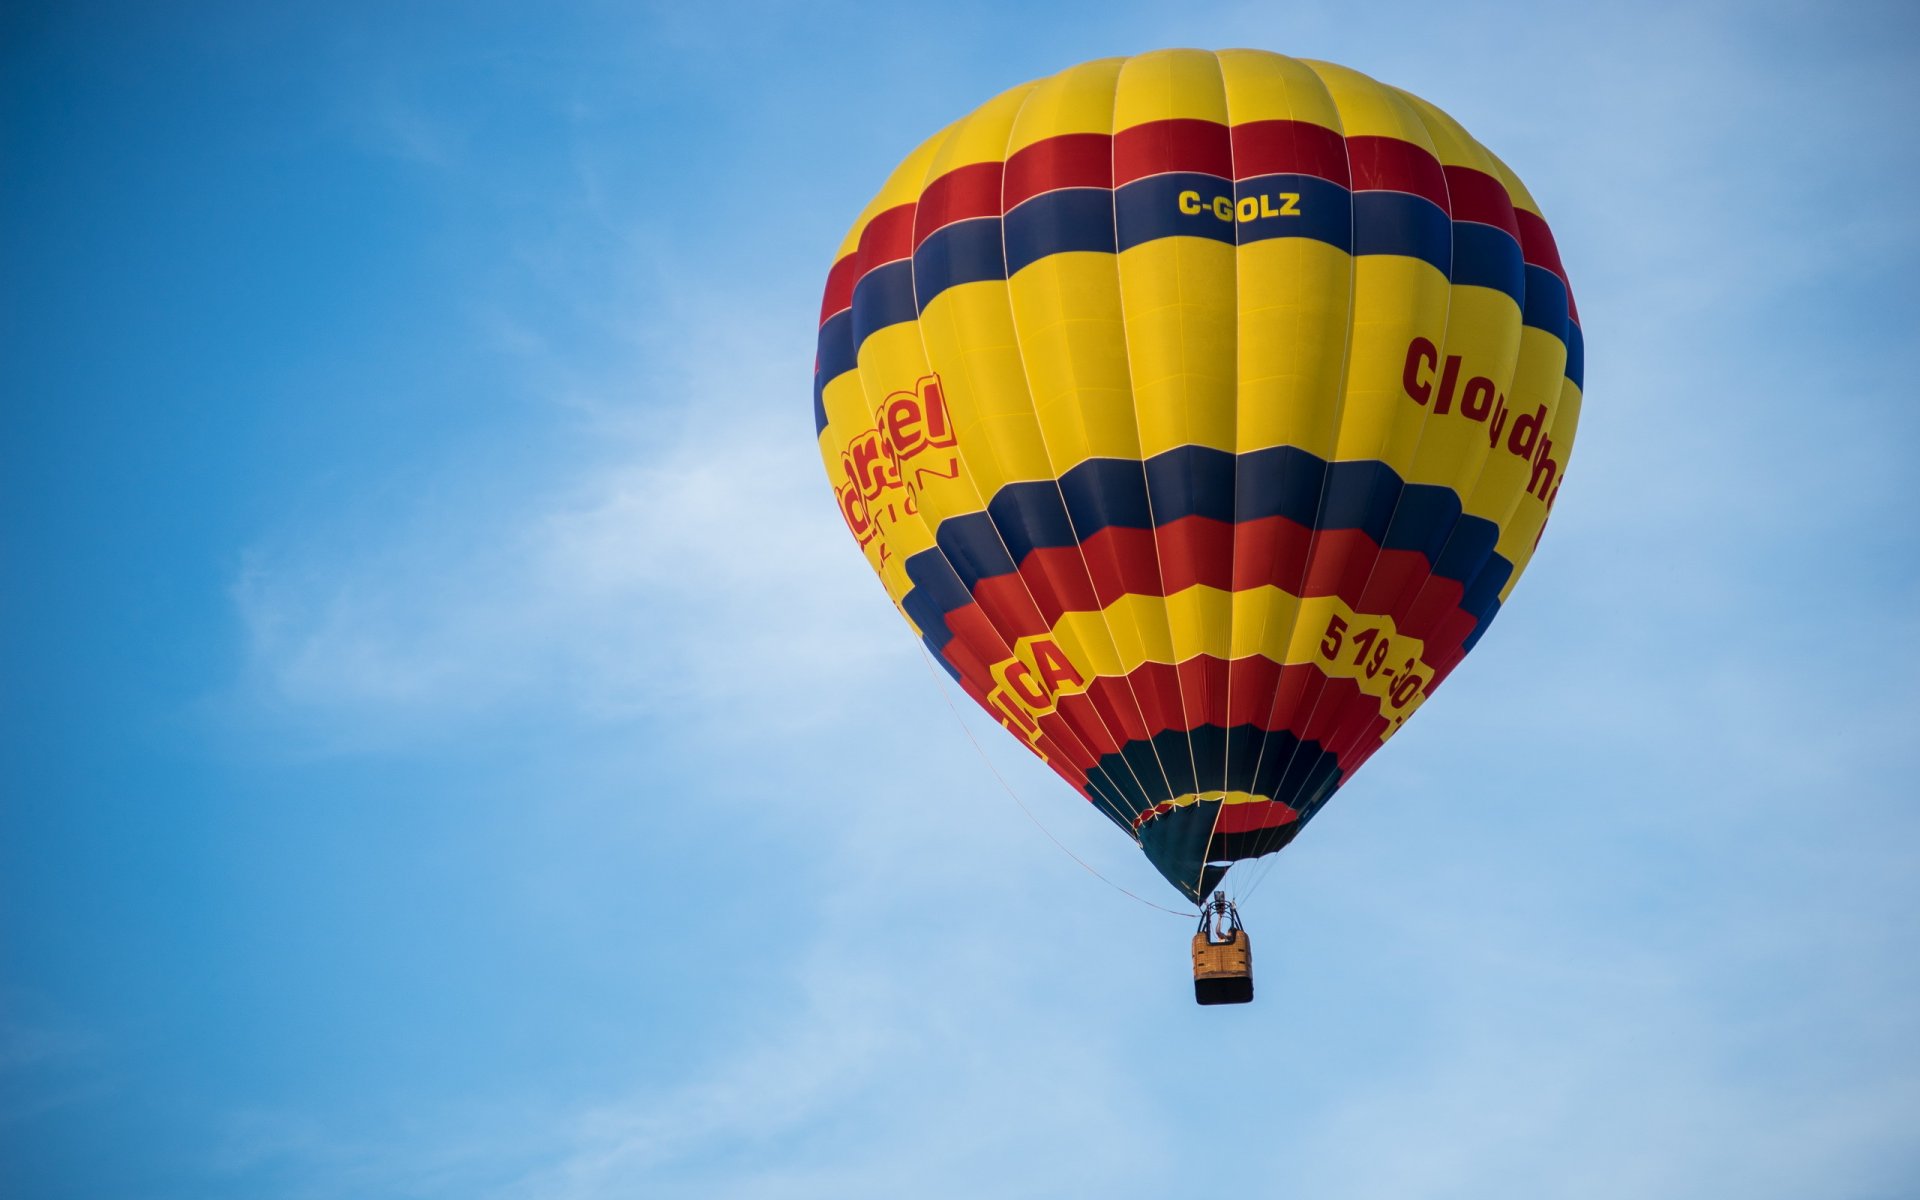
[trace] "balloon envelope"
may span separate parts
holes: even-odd
[[[1174,50],[1086,64],[1002,94],[921,145],[893,172],[845,238],[826,282],[813,391],[820,452],[847,526],[908,623],[959,686],[1125,832],[1188,898],[1206,894],[1231,863],[1281,849],[1435,690],[1482,636],[1529,560],[1564,476],[1580,407],[1583,347],[1572,295],[1548,226],[1519,179],[1448,116],[1423,100],[1338,66],[1261,52]]]

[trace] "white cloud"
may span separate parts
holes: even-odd
[[[1720,24],[1679,13],[1598,19],[1591,36],[1559,43],[1586,71],[1556,69],[1545,118],[1513,104],[1514,78],[1484,75],[1552,180],[1605,179],[1549,214],[1580,239],[1572,264],[1594,346],[1592,404],[1575,475],[1534,578],[1470,665],[1279,867],[1254,917],[1263,995],[1250,1014],[1195,1013],[1177,993],[1182,932],[1107,897],[1037,841],[983,775],[901,741],[858,769],[834,765],[852,817],[812,845],[844,860],[838,893],[797,898],[816,923],[786,996],[767,996],[694,1067],[537,1112],[483,1120],[496,1139],[430,1130],[340,1144],[299,1120],[257,1119],[254,1145],[364,1191],[538,1197],[1148,1196],[1206,1179],[1220,1189],[1363,1197],[1892,1195],[1917,1158],[1901,1119],[1919,1102],[1906,995],[1912,823],[1892,790],[1914,767],[1901,663],[1917,640],[1906,596],[1839,582],[1827,608],[1802,604],[1778,572],[1884,504],[1900,479],[1894,438],[1793,437],[1771,425],[1819,369],[1794,347],[1762,347],[1779,369],[1726,362],[1730,327],[1856,255],[1880,218],[1866,212],[1807,242],[1767,235],[1774,218],[1745,199],[1780,168],[1764,157],[1696,171],[1756,145],[1764,120],[1802,97],[1769,94],[1762,62],[1695,52]],[[900,671],[904,705],[928,707],[900,625],[837,526],[806,437],[803,337],[742,315],[740,294],[626,306],[617,287],[587,305],[641,360],[573,372],[538,322],[504,317],[496,328],[581,424],[563,455],[534,450],[497,478],[443,472],[417,505],[342,529],[280,531],[257,547],[237,591],[252,650],[248,693],[312,736],[352,745],[551,710],[587,723],[669,716],[667,738],[723,711],[765,728],[811,719],[854,725],[861,688]],[[907,936],[863,939],[868,915],[906,906],[923,918]],[[1840,484],[1818,504],[1773,483],[1792,467]],[[1044,953],[1027,908],[1072,903]],[[1850,103],[1842,88],[1807,126]],[[529,260],[566,277],[560,252]]]
[[[683,349],[653,379],[685,400],[648,418],[577,391],[577,429],[558,454],[535,449],[482,476],[445,464],[392,512],[352,514],[339,525],[280,531],[252,551],[233,591],[249,637],[249,696],[301,726],[347,743],[544,710],[600,721],[670,713],[778,726],[827,714],[875,671],[899,668],[907,633],[844,535],[821,478],[802,402],[771,410],[753,398],[805,390],[791,358],[771,357],[748,335]]]

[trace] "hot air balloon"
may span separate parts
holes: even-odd
[[[896,168],[848,232],[828,275],[820,317],[813,406],[819,447],[841,516],[901,614],[957,685],[1122,830],[1185,898],[1202,902],[1231,865],[1284,848],[1370,756],[1422,706],[1484,634],[1528,563],[1565,475],[1581,404],[1583,341],[1567,278],[1540,208],[1510,169],[1433,104],[1341,66],[1249,50],[1172,50],[1085,64],[1005,92],[927,140]]]

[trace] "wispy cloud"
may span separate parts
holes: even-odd
[[[106,1047],[101,1036],[58,1009],[45,995],[33,990],[17,987],[0,987],[0,1126],[55,1109],[97,1099],[112,1086]]]
[[[504,710],[558,709],[595,721],[697,709],[765,725],[815,719],[857,688],[882,655],[901,661],[888,607],[838,525],[805,435],[806,419],[758,400],[797,387],[749,331],[736,337],[681,347],[673,363],[650,370],[683,400],[640,417],[594,404],[559,451],[507,457],[501,472],[472,476],[449,466],[391,513],[361,514],[359,528],[283,531],[252,551],[233,591],[248,634],[250,694],[357,736],[386,728],[475,719]]]
[[[1481,70],[1456,101],[1412,77],[1447,65],[1494,17],[1404,50],[1412,85],[1457,111],[1498,112],[1566,241],[1594,351],[1583,447],[1536,573],[1468,666],[1290,854],[1252,912],[1264,962],[1257,1025],[1193,1011],[1178,994],[1180,931],[1140,932],[1023,826],[986,777],[908,729],[858,763],[848,754],[883,679],[902,708],[943,721],[894,617],[826,503],[801,402],[809,346],[780,303],[740,286],[677,296],[670,240],[620,208],[604,164],[581,152],[572,197],[613,264],[582,265],[579,235],[525,241],[517,261],[619,351],[586,357],[550,317],[507,303],[482,308],[489,351],[569,424],[561,439],[430,466],[390,510],[264,534],[233,587],[250,650],[242,701],[268,710],[288,739],[354,749],[530,716],[590,725],[649,722],[662,741],[749,723],[774,746],[812,728],[835,731],[797,803],[835,808],[806,848],[836,862],[828,893],[764,898],[804,914],[780,989],[728,1008],[730,1028],[658,1031],[662,1043],[701,1039],[679,1067],[640,1061],[593,1097],[436,1115],[393,1136],[264,1109],[236,1116],[228,1169],[280,1172],[308,1189],[525,1198],[1163,1195],[1204,1176],[1220,1189],[1364,1197],[1893,1195],[1920,1167],[1905,1117],[1920,1101],[1910,1012],[1914,819],[1898,790],[1916,769],[1902,663],[1920,643],[1911,562],[1866,579],[1907,482],[1895,356],[1824,329],[1820,355],[1769,334],[1793,325],[1797,288],[1837,289],[1875,246],[1911,257],[1912,229],[1864,198],[1830,224],[1818,132],[1902,86],[1883,70],[1817,87],[1770,87],[1777,66],[1711,14],[1642,9],[1519,39],[1566,55],[1548,98],[1517,105],[1515,73]],[[1797,163],[1812,182],[1770,209],[1754,203]],[[1337,41],[1343,21],[1304,25]]]

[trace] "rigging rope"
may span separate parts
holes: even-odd
[[[1064,854],[1097,879],[1116,891],[1150,908],[1184,918],[1191,918],[1195,914],[1172,909],[1146,899],[1107,878],[1070,849],[1042,824],[1001,773],[954,703],[945,679],[923,643],[922,656],[940,694],[970,742],[996,780],[1031,823]]]

